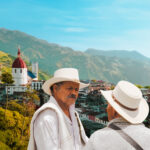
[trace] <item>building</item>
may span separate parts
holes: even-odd
[[[26,92],[27,88],[28,85],[30,89],[38,90],[42,89],[42,84],[43,86],[44,81],[39,81],[38,78],[38,64],[37,62],[32,64],[32,72],[27,69],[27,65],[26,64],[21,57],[21,53],[20,48],[18,48],[18,52],[17,57],[14,61],[12,65],[12,76],[14,81],[13,85],[7,85],[5,88],[6,94],[11,95],[13,95],[15,93],[22,93]]]
[[[35,78],[32,79],[34,80],[38,80],[38,64],[39,63],[36,62],[32,63],[32,73],[34,74]]]
[[[42,84],[43,86],[44,81],[35,81],[33,80],[31,84],[31,89],[38,90],[42,89]]]
[[[27,68],[26,64],[21,57],[21,53],[19,47],[18,50],[18,56],[15,60],[12,65],[12,76],[14,81],[14,85],[18,86],[22,85],[26,85],[28,83],[27,78]]]

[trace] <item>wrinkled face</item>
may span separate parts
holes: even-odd
[[[60,85],[56,85],[56,83],[53,87],[54,96],[56,100],[68,106],[73,105],[71,104],[75,104],[75,102],[78,96],[79,86],[79,84],[74,82],[66,81],[64,82]]]

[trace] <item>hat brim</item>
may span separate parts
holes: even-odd
[[[112,97],[112,90],[106,91],[101,90],[101,92],[104,97],[108,102],[116,111],[119,115],[121,115],[124,119],[133,124],[135,124],[142,123],[146,118],[149,112],[149,108],[147,103],[145,99],[143,97],[141,100],[139,106],[137,110],[133,111],[128,110],[122,107],[117,103],[116,103]]]
[[[69,81],[77,83],[79,83],[79,89],[81,89],[89,86],[89,84],[86,84],[79,81],[67,78],[58,78],[54,77],[48,80],[43,84],[42,88],[46,94],[47,92],[48,95],[52,95],[51,90],[50,92],[50,88],[53,84],[65,81]]]

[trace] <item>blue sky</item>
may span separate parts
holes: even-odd
[[[75,50],[85,51],[88,48],[92,48],[104,50],[136,50],[145,55],[146,56],[150,57],[150,0],[5,0],[0,0],[0,27],[12,30],[18,30],[34,36],[52,43],[56,43],[63,46],[67,46],[72,48]]]

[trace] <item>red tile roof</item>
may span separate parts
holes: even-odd
[[[27,67],[24,61],[22,60],[21,55],[20,48],[18,48],[18,56],[15,60],[12,65],[12,68],[27,68]]]

